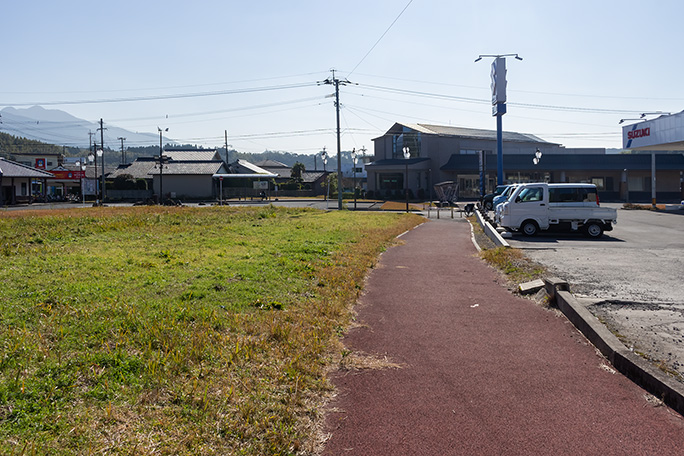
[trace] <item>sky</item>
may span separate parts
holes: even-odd
[[[179,143],[222,148],[227,133],[229,146],[241,152],[285,151],[304,154],[336,151],[334,86],[318,83],[334,76],[349,83],[340,85],[341,150],[372,149],[372,139],[380,136],[396,122],[433,124],[496,130],[496,120],[491,114],[490,57],[474,62],[479,55],[519,54],[523,61],[507,57],[508,105],[503,121],[504,130],[531,134],[566,147],[622,148],[620,120],[638,118],[642,113],[679,112],[684,108],[681,20],[684,15],[684,2],[677,0],[631,1],[481,0],[348,0],[344,2],[260,0],[236,1],[118,0],[114,2],[31,0],[1,0],[4,20],[1,35],[0,107],[60,109],[85,120],[156,134],[158,127],[170,129],[164,136]],[[119,148],[115,138],[106,138],[106,147]]]

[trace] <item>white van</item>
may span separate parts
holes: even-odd
[[[585,235],[595,238],[601,237],[604,231],[609,231],[613,229],[613,224],[617,223],[617,209],[600,207],[597,188],[592,184],[563,184],[530,183],[520,185],[515,189],[507,201],[497,207],[496,222],[509,231],[519,231],[526,235],[531,236],[542,230],[576,231],[581,230]]]

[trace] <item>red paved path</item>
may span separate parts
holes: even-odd
[[[330,405],[325,430],[331,434],[323,455],[612,455],[684,455],[684,419],[664,406],[655,407],[644,398],[647,393],[619,374],[613,374],[600,366],[605,362],[565,318],[543,309],[531,301],[513,296],[501,283],[496,272],[480,260],[471,241],[469,225],[461,220],[433,220],[402,236],[405,244],[388,250],[382,256],[380,266],[371,273],[366,292],[358,308],[361,327],[351,331],[344,341],[351,350],[386,356],[392,361],[404,364],[405,368],[340,372],[332,376],[339,395]]]

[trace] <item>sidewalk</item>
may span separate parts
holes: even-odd
[[[470,238],[470,227],[464,219],[432,220],[401,237],[405,244],[389,249],[369,278],[365,294],[357,308],[359,326],[345,337],[346,346],[355,352],[382,357],[403,367],[341,371],[332,376],[338,395],[329,406],[325,431],[330,433],[323,455],[564,455],[680,455],[684,446],[684,420],[610,367],[564,317],[510,293],[499,274],[480,260]]]

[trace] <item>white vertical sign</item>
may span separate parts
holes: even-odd
[[[491,70],[491,78],[492,100],[493,105],[506,102],[506,59],[503,57],[498,57],[493,60]]]

